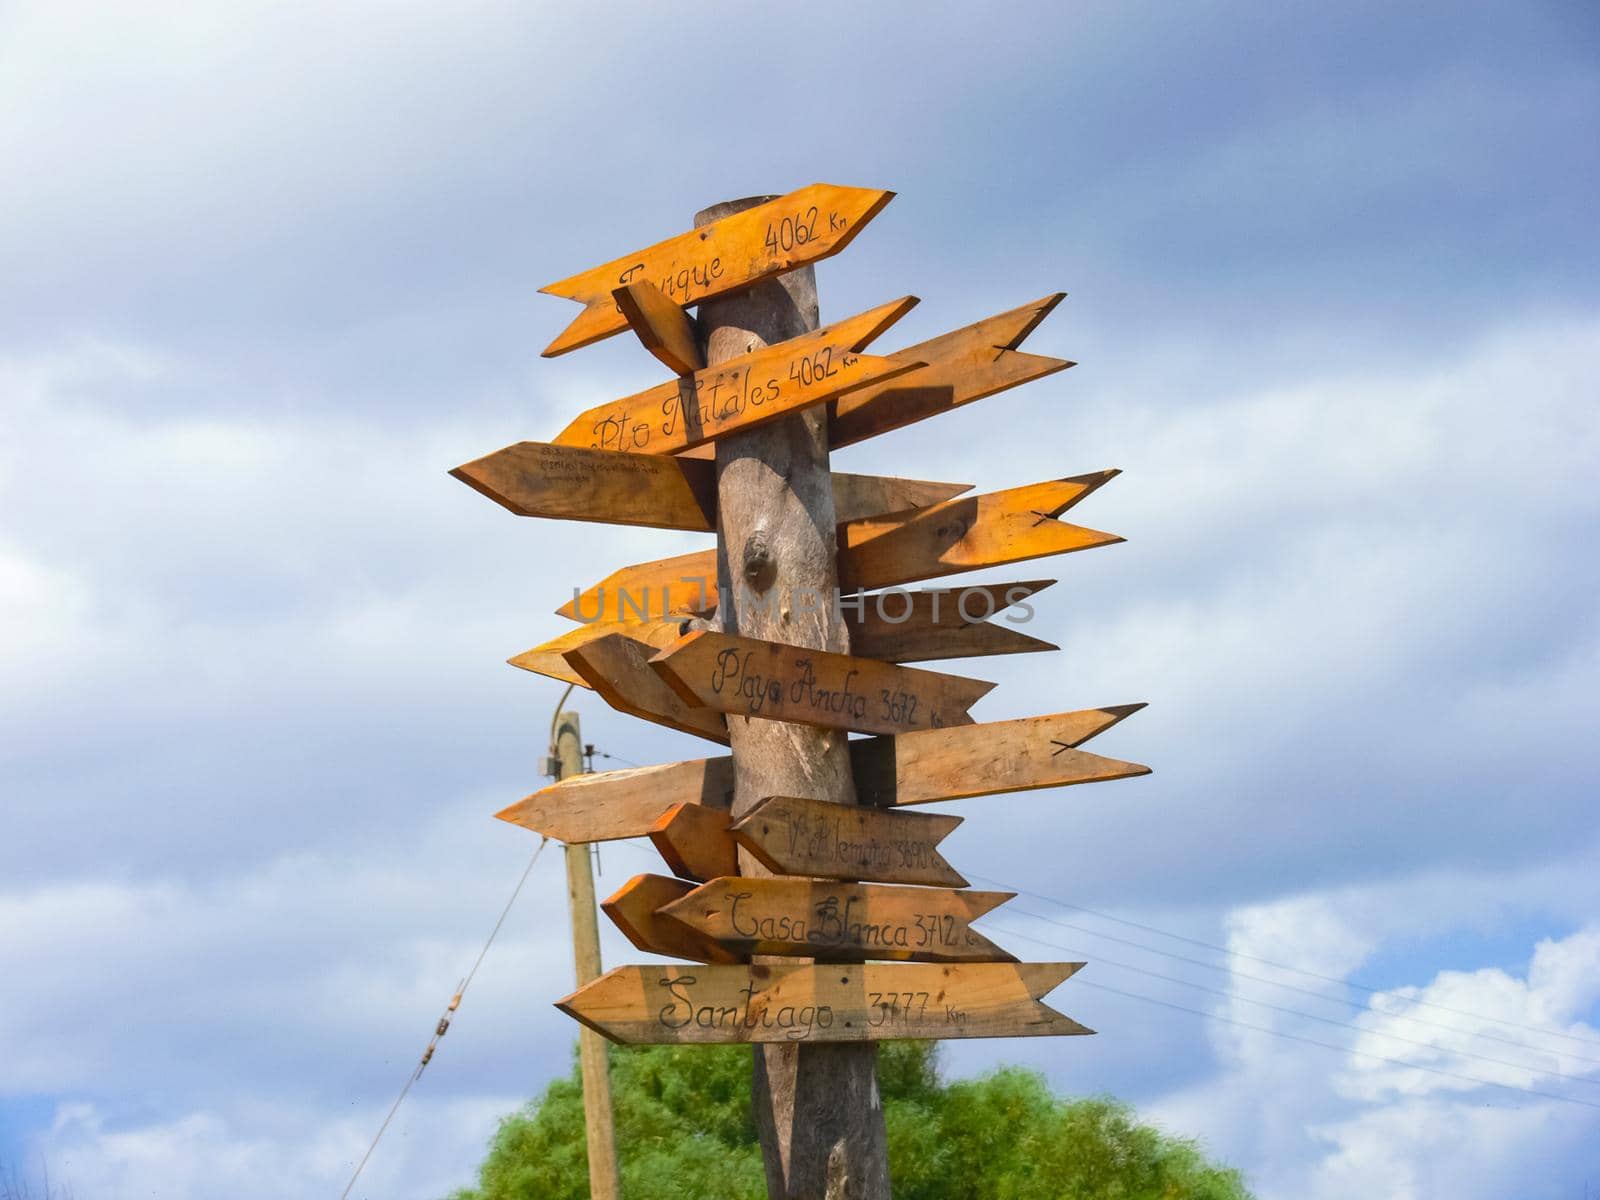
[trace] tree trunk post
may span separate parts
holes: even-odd
[[[719,626],[727,632],[824,651],[849,653],[848,633],[834,602],[837,585],[835,522],[825,408],[817,407],[717,441]],[[771,1200],[890,1200],[885,1124],[876,1079],[877,1045],[870,1043],[757,1045],[754,1049],[754,1105]],[[768,795],[794,795],[843,804],[857,803],[845,733],[785,722],[730,716],[728,722],[734,767],[733,816],[740,816]],[[698,322],[708,367],[819,327],[815,272],[808,266],[699,306]],[[771,199],[759,197],[721,203],[696,214],[696,228]],[[742,849],[739,868],[744,875],[770,875]]]

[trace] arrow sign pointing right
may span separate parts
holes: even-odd
[[[967,887],[967,882],[935,847],[964,820],[959,816],[866,808],[796,797],[776,796],[767,798],[730,828],[734,839],[776,874],[891,883]]]

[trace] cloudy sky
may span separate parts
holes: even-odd
[[[489,814],[537,786],[556,685],[502,663],[564,627],[553,608],[618,565],[698,548],[695,535],[516,520],[444,473],[507,442],[550,436],[585,406],[659,382],[662,370],[624,337],[548,362],[537,352],[577,310],[536,288],[683,229],[705,203],[825,180],[901,193],[847,252],[818,268],[825,319],[913,292],[924,302],[885,339],[892,349],[1060,289],[1071,294],[1027,346],[1080,361],[1075,370],[841,453],[842,468],[1003,487],[1115,466],[1126,472],[1077,511],[1130,541],[1056,562],[1032,631],[1062,644],[1059,655],[955,665],[1001,684],[975,713],[988,720],[1140,700],[1151,706],[1092,747],[1154,766],[1146,779],[962,804],[950,856],[973,879],[1025,890],[988,928],[1022,956],[1091,960],[1053,999],[1098,1038],[952,1044],[950,1072],[1030,1063],[1071,1093],[1112,1092],[1245,1170],[1263,1197],[1576,1197],[1600,1186],[1600,772],[1596,190],[1600,190],[1600,18],[1585,3],[1076,5],[108,4],[11,0],[0,7],[0,1077],[0,1157],[72,1182],[79,1198],[336,1196],[535,846]],[[557,855],[542,859],[452,1028],[355,1194],[423,1200],[468,1180],[497,1119],[566,1068],[574,1027],[549,1005],[572,980]],[[619,765],[701,756],[705,747],[579,697],[584,733]],[[652,867],[645,849],[606,846],[600,888]],[[607,934],[608,964],[635,955]]]

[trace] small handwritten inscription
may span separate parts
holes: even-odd
[[[932,839],[912,837],[885,838],[859,832],[859,821],[849,814],[820,817],[802,811],[792,815],[786,823],[786,861],[827,872],[848,871],[865,876],[888,871],[928,871],[944,865]]]
[[[700,372],[608,407],[592,426],[590,448],[639,452],[651,451],[653,445],[680,446],[747,422],[758,409],[791,407],[807,402],[815,392],[830,393],[842,384],[841,376],[859,363],[861,356],[840,346],[813,345],[784,359],[762,354],[739,366]]]
[[[767,990],[754,978],[733,989],[702,980],[696,972],[657,976],[654,982],[664,1001],[655,1012],[655,1024],[671,1032],[724,1031],[734,1040],[838,1041],[840,1031],[852,1028],[894,1032],[892,1036],[939,1036],[967,1024],[968,1012],[923,990],[890,991],[850,989],[828,997],[836,1003],[825,1003],[823,994],[792,1000],[782,997],[780,989]],[[852,996],[848,1003],[839,1003],[843,996]],[[847,975],[840,982],[847,986],[851,980]]]
[[[791,943],[824,952],[891,950],[938,952],[989,946],[988,941],[972,931],[965,917],[950,913],[909,911],[895,916],[881,916],[870,911],[871,906],[863,896],[827,893],[814,900],[808,913],[768,912],[754,890],[727,890],[721,897],[733,935],[746,942]]]

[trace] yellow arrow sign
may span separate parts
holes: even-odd
[[[555,356],[606,338],[628,327],[613,295],[615,289],[637,282],[648,282],[681,307],[743,289],[761,280],[838,253],[894,197],[892,192],[818,183],[732,215],[544,287],[541,292],[583,302],[585,309],[544,351],[544,357]]]
[[[1079,969],[1084,963],[869,963],[865,964],[790,965],[626,966],[614,969],[560,1001],[556,1007],[614,1041],[626,1044],[844,1042],[907,1038],[940,1039],[1088,1034],[1094,1032],[1041,1003],[1039,999]]]
[[[579,415],[552,440],[556,443],[632,453],[671,454],[833,399],[857,388],[906,373],[920,364],[860,353],[864,347],[918,303],[910,295],[792,339],[747,353],[628,397],[602,404]]]

